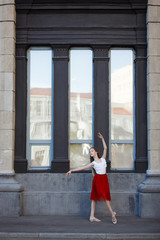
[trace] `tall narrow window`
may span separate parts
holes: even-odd
[[[29,168],[49,168],[50,166],[51,153],[52,135],[52,113],[51,115],[52,109],[52,52],[50,49],[40,48],[31,48],[28,52],[28,89],[27,102],[28,106],[27,117],[27,157],[29,164]]]
[[[125,50],[112,49],[110,52],[110,70],[111,74],[110,81],[110,149],[111,169],[125,169],[130,170],[134,169],[134,97],[133,66],[133,50],[123,49]]]
[[[92,144],[92,51],[87,49],[72,49],[70,52],[70,167],[73,168],[85,165],[85,164],[89,163],[89,149]]]

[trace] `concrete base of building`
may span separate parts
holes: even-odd
[[[90,193],[92,185],[92,181],[93,177],[91,173],[74,173],[67,177],[63,174],[40,173],[28,173],[26,174],[17,174],[16,177],[19,183],[21,183],[24,188],[22,195],[23,201],[23,215],[67,215],[71,214],[87,216],[88,217],[90,213],[91,202],[90,199]],[[112,201],[111,202],[112,208],[116,211],[119,216],[133,216],[138,215],[138,197],[137,190],[138,186],[145,178],[145,174],[125,173],[112,173],[108,175],[110,187]],[[98,202],[96,208],[96,215],[106,216],[110,216],[110,213],[105,203],[103,202]]]
[[[14,174],[0,174],[0,216],[20,216],[22,212],[22,192],[23,188],[22,187],[17,181],[14,176]]]
[[[160,174],[147,174],[147,177],[145,181],[141,184],[140,185],[138,189],[139,208],[139,216],[143,218],[160,218]]]

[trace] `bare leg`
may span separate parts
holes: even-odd
[[[90,219],[91,222],[96,221],[97,222],[99,222],[102,221],[94,217],[95,213],[96,203],[96,201],[92,200],[91,204],[91,208]]]
[[[110,203],[111,202],[106,200],[106,203],[108,207],[111,214],[112,215],[114,215],[114,213]]]
[[[97,202],[92,200],[91,205],[91,210],[90,217],[94,217],[95,213],[96,203]]]
[[[115,215],[117,214],[113,211],[113,210],[111,206],[110,201],[107,201],[106,199],[106,203],[112,216],[112,219],[113,223],[117,223],[117,220]]]

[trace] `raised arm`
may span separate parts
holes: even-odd
[[[66,176],[69,176],[72,172],[76,172],[87,169],[91,168],[93,165],[91,162],[90,164],[86,165],[83,167],[81,167],[74,169],[71,170],[66,173]]]
[[[102,141],[103,146],[104,150],[103,149],[103,154],[102,158],[106,159],[107,151],[107,146],[103,137],[101,133],[99,131],[98,136]]]

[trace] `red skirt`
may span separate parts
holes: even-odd
[[[97,174],[96,174],[93,179],[92,185],[92,189],[91,193],[90,200],[99,201],[104,201],[106,200],[111,201],[110,191],[108,179],[107,174],[101,174],[103,175]]]

